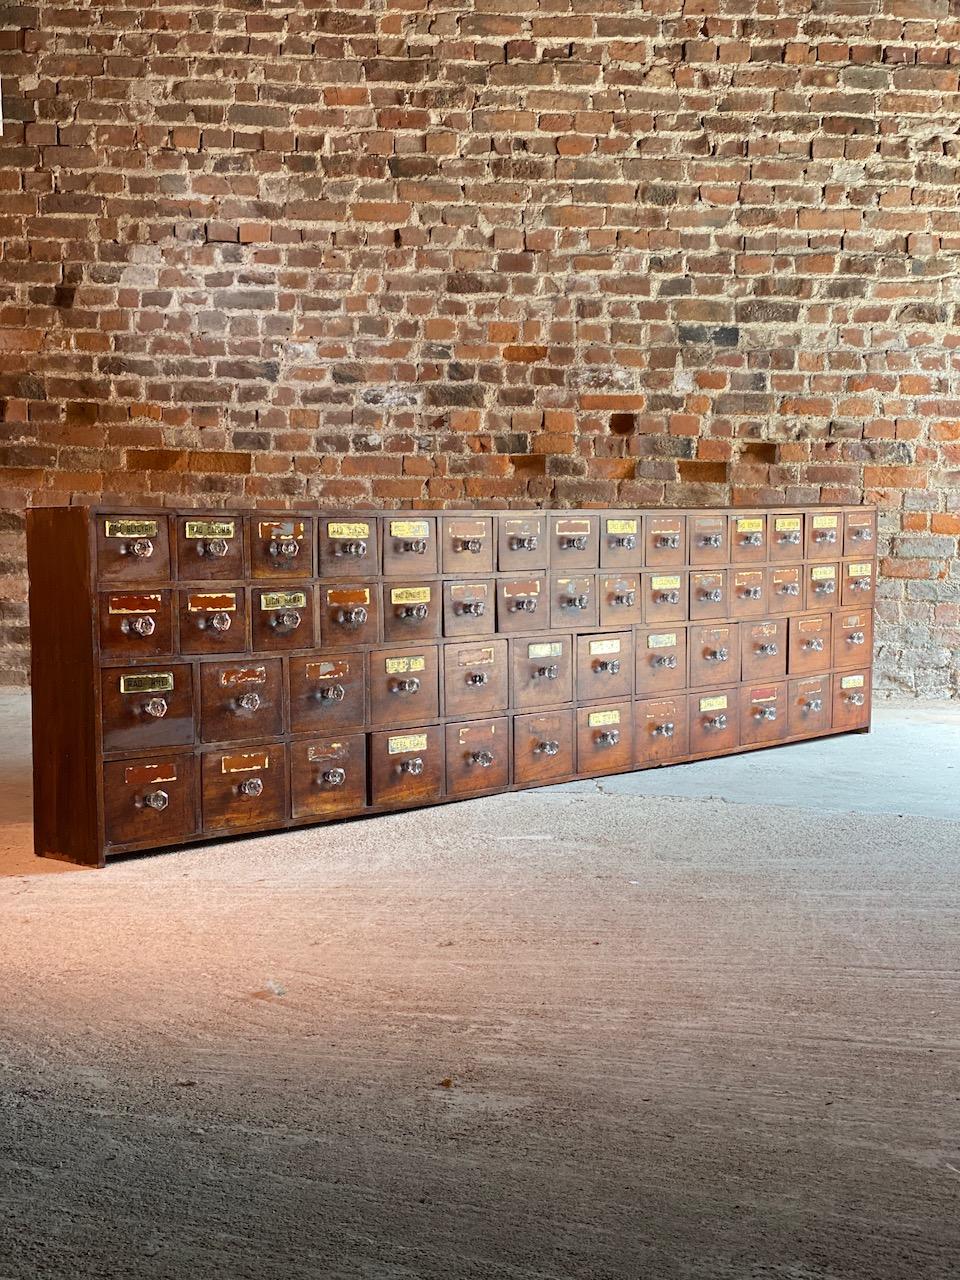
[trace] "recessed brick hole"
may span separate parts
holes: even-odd
[[[617,412],[610,415],[609,429],[612,434],[624,436],[632,433],[635,429],[635,415],[628,412]]]

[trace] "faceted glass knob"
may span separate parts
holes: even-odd
[[[418,677],[409,677],[395,680],[392,685],[393,692],[403,695],[413,694],[419,691],[420,687],[420,681]]]
[[[349,556],[359,558],[367,555],[368,545],[363,539],[358,541],[340,542],[336,543],[336,550],[335,554]]]
[[[557,679],[559,675],[559,666],[555,664],[547,666],[542,666],[537,669],[535,673],[538,677],[546,679]]]
[[[154,545],[151,539],[147,538],[137,539],[129,544],[129,553],[140,559],[146,559],[152,556],[154,552]]]
[[[152,636],[156,629],[156,623],[153,617],[146,615],[141,615],[129,620],[124,620],[122,626],[122,630],[128,633],[132,632],[137,635],[144,638]]]
[[[726,714],[721,714],[710,719],[706,723],[709,728],[717,730],[721,730],[726,728],[728,723]]]
[[[729,660],[729,650],[725,647],[721,647],[710,652],[706,655],[709,660],[720,662],[725,662]]]
[[[597,744],[603,746],[612,746],[618,744],[620,740],[620,731],[617,729],[605,730],[597,734],[595,739]]]
[[[482,686],[487,684],[489,680],[489,674],[486,672],[472,672],[467,675],[466,680],[469,685],[474,686]]]
[[[659,668],[675,669],[677,666],[677,659],[676,655],[671,654],[669,655],[659,655],[653,658],[653,665]]]
[[[614,595],[613,604],[620,607],[631,607],[635,604],[636,594],[633,590]]]
[[[554,756],[559,753],[560,747],[559,742],[547,740],[539,743],[536,749],[539,752],[548,756]]]
[[[818,698],[808,699],[804,706],[804,712],[818,713],[822,711],[823,705],[822,699]]]
[[[346,774],[344,769],[337,767],[323,772],[321,776],[322,781],[327,785],[335,787],[342,786],[346,779]]]
[[[398,615],[401,619],[413,621],[423,621],[427,619],[429,611],[427,605],[423,603],[419,604],[404,606],[398,610]]]
[[[483,616],[485,609],[485,602],[481,600],[461,602],[458,606],[458,611],[461,615],[472,616]]]
[[[269,545],[270,554],[276,557],[287,559],[291,559],[297,556],[300,550],[300,543],[293,539],[281,539],[272,541]]]
[[[524,536],[520,537],[514,537],[511,541],[511,549],[519,551],[532,551],[537,549],[538,545],[538,538],[535,536]]]
[[[589,597],[585,594],[580,594],[574,596],[568,597],[567,602],[568,607],[580,610],[586,609],[589,603]]]
[[[865,643],[865,633],[862,631],[854,631],[856,632],[851,632],[847,638],[849,643],[857,645],[861,645]]]
[[[275,629],[289,631],[297,629],[300,625],[301,621],[301,614],[296,610],[282,610],[275,613],[272,618],[271,624]]]
[[[366,623],[368,616],[367,610],[362,606],[348,608],[339,609],[335,620],[341,625],[352,628],[357,628]]]
[[[460,546],[460,550],[467,553],[478,554],[482,551],[483,544],[481,539],[475,538],[461,539]]]
[[[219,633],[224,633],[230,629],[232,620],[230,615],[226,612],[218,611],[209,616],[209,624],[211,628]]]
[[[402,772],[417,776],[421,775],[424,770],[424,762],[422,758],[418,757],[413,758],[400,762],[397,768]]]
[[[421,555],[426,553],[427,547],[427,541],[424,539],[413,539],[402,543],[400,548],[403,552]]]
[[[168,702],[162,697],[154,697],[147,700],[143,705],[143,709],[146,714],[154,718],[161,719],[166,715],[168,708]]]
[[[216,538],[198,542],[197,547],[197,551],[199,555],[204,556],[204,555],[216,558],[223,558],[227,556],[229,549],[229,543],[224,539]]]
[[[258,777],[252,777],[242,781],[238,786],[238,792],[245,797],[250,798],[254,798],[258,797],[263,793],[264,785],[262,779]]]
[[[588,546],[588,539],[586,535],[577,535],[572,537],[568,537],[563,540],[563,549],[582,551],[586,550]]]
[[[537,607],[537,597],[527,597],[519,597],[515,599],[511,607],[513,611],[533,613]]]
[[[705,601],[717,603],[721,602],[723,597],[722,589],[716,588],[701,593],[701,599]]]
[[[637,541],[636,536],[632,534],[618,536],[611,539],[611,543],[614,547],[626,550],[631,550],[635,549]]]
[[[240,695],[237,701],[238,707],[243,710],[252,712],[258,710],[261,705],[261,699],[259,693],[251,690]]]
[[[343,701],[345,696],[345,687],[341,684],[332,684],[320,688],[317,692],[318,698],[323,701]]]
[[[656,726],[653,731],[655,736],[659,736],[670,737],[674,736],[675,730],[675,726],[673,722],[665,722]]]
[[[495,757],[489,750],[481,750],[472,753],[470,757],[471,762],[482,768],[490,767],[494,763]]]
[[[157,811],[161,811],[167,808],[169,803],[169,794],[163,790],[154,791],[146,793],[143,797],[143,804],[144,806]]]
[[[679,592],[675,590],[660,593],[658,597],[658,602],[665,604],[678,604],[680,600]]]

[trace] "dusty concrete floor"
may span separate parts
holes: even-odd
[[[880,708],[878,734],[833,742],[826,808],[797,785],[822,776],[816,749],[799,748],[713,765],[510,797],[123,862],[95,874],[30,861],[23,699],[0,698],[4,781],[0,801],[0,1278],[219,1280],[945,1280],[960,1273],[960,806],[956,783],[960,713]],[[763,775],[790,803],[758,806],[745,781]],[[879,787],[864,784],[865,765],[886,770]]]

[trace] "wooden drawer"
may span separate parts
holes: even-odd
[[[169,580],[171,576],[168,517],[164,516],[128,513],[97,516],[95,526],[97,578],[103,584],[146,586]]]
[[[281,744],[261,745],[204,752],[202,759],[202,800],[203,830],[218,831],[281,824],[287,816],[287,780],[286,747]]]
[[[514,775],[516,782],[523,784],[547,783],[571,775],[575,772],[575,723],[573,710],[557,710],[514,717]]]
[[[843,516],[839,511],[824,511],[809,512],[806,517],[806,559],[829,560],[837,558],[841,552]]]
[[[379,732],[369,735],[371,803],[380,806],[403,806],[427,803],[441,798],[444,784],[444,744],[443,729],[437,725],[396,732]]]
[[[627,701],[577,709],[577,768],[579,773],[593,775],[618,771],[632,767],[634,754],[634,727],[633,704]]]
[[[863,668],[855,672],[843,672],[833,677],[833,691],[832,727],[837,733],[867,727],[870,721],[871,707],[871,674],[869,668]]]
[[[492,790],[503,790],[510,781],[509,758],[509,720],[505,717],[445,725],[446,773],[446,793],[451,796],[464,797]]]
[[[814,674],[826,671],[831,666],[832,616],[829,612],[793,616],[789,619],[788,658],[788,671],[789,675]]]
[[[732,749],[739,745],[739,701],[737,688],[729,688],[699,692],[689,695],[689,751],[694,755],[711,754]]]
[[[623,512],[610,512],[600,518],[600,567],[604,569],[639,569],[643,559],[643,545],[640,515]]]
[[[393,577],[437,575],[439,566],[436,518],[410,515],[386,518],[382,524],[382,555],[384,576]]]
[[[296,740],[289,744],[291,767],[291,804],[293,819],[315,818],[319,820],[339,817],[362,811],[366,804],[366,737],[362,734]]]
[[[498,579],[496,584],[497,602],[497,631],[508,634],[540,630],[549,624],[550,603],[547,587],[546,573]]]
[[[383,639],[388,642],[401,643],[439,638],[441,631],[442,603],[441,582],[422,583],[398,580],[384,583],[382,589]]]
[[[689,746],[687,697],[684,693],[673,697],[644,699],[635,703],[635,763],[641,768],[663,763],[685,755]]]
[[[444,645],[443,651],[444,710],[446,715],[468,716],[485,714],[508,708],[508,641],[504,639],[485,639]]]
[[[243,579],[246,573],[244,535],[244,521],[237,516],[223,517],[182,516],[176,518],[177,573],[181,581],[226,581]]]
[[[738,681],[741,668],[740,629],[738,624],[701,625],[689,628],[689,687],[696,688]]]
[[[631,697],[633,692],[634,658],[633,636],[630,630],[596,635],[587,634],[577,638],[577,673],[576,678],[577,698],[582,701],[596,701]]]
[[[679,567],[685,563],[686,549],[686,518],[682,516],[648,514],[643,517],[644,541],[644,565],[653,568]]]
[[[240,585],[215,589],[183,590],[177,593],[180,643],[181,653],[188,654],[242,653],[249,649],[246,591]]]
[[[687,631],[685,627],[677,627],[666,630],[643,629],[636,632],[636,695],[658,696],[671,691],[685,688],[687,683]]]
[[[439,714],[439,656],[436,644],[378,649],[368,653],[368,684],[371,723],[378,726],[403,726],[435,719]]]
[[[836,562],[811,564],[805,567],[805,607],[809,609],[824,609],[834,607],[840,603],[839,580],[839,567]]]
[[[251,661],[204,663],[200,666],[201,720],[201,737],[206,742],[223,742],[261,739],[280,735],[283,731],[283,688],[281,660],[277,657]]]
[[[332,518],[322,518],[319,522],[319,573],[322,578],[353,578],[378,575],[380,567],[378,525],[376,518],[359,518],[339,516]]]
[[[443,609],[443,631],[446,636],[461,637],[490,634],[495,628],[496,618],[495,588],[493,579],[445,582],[442,589]]]
[[[599,516],[580,513],[549,515],[550,565],[555,574],[564,574],[579,570],[597,569],[599,562]]]
[[[851,557],[868,558],[875,556],[877,521],[876,511],[871,510],[845,512],[844,521],[843,550],[842,555]]]
[[[723,618],[729,616],[731,612],[728,590],[728,576],[725,570],[695,571],[690,573],[690,597],[689,616],[692,621]]]
[[[871,609],[843,610],[833,614],[832,633],[833,666],[841,668],[857,668],[871,664],[873,648],[873,615]]]
[[[875,584],[874,565],[872,561],[847,561],[842,564],[841,569],[842,578],[840,603],[845,608],[874,605],[875,597]]]
[[[254,651],[282,652],[312,648],[317,644],[314,587],[309,584],[279,588],[254,588],[251,599],[252,643]]]
[[[731,560],[733,564],[764,564],[768,558],[767,537],[767,516],[754,513],[731,516]]]
[[[784,739],[788,734],[787,687],[785,682],[748,684],[740,690],[740,741],[743,746],[775,743]]]
[[[767,571],[767,591],[768,609],[771,614],[783,615],[802,609],[804,605],[804,585],[803,568],[799,563],[792,565],[770,566]]]
[[[513,572],[548,568],[549,560],[549,543],[546,531],[546,517],[535,513],[498,516],[497,521],[498,566],[501,571]]]
[[[476,575],[492,572],[494,567],[493,521],[490,517],[463,518],[443,515],[440,519],[441,565],[443,574]]]
[[[630,626],[640,623],[642,618],[642,598],[639,573],[621,573],[609,575],[600,574],[598,597],[600,626]]]
[[[197,776],[195,758],[187,753],[163,758],[153,753],[146,759],[105,763],[103,767],[103,798],[106,841],[108,845],[140,844],[157,847],[187,839],[198,831]]]
[[[712,567],[729,563],[729,555],[730,545],[728,520],[725,514],[706,513],[689,516],[688,521],[689,550],[688,555],[690,566],[699,567]]]
[[[195,738],[193,670],[189,664],[170,664],[166,666],[104,669],[101,673],[101,695],[103,750],[108,751],[130,751],[192,744]]]
[[[364,660],[361,654],[291,656],[288,669],[290,720],[292,733],[308,732],[327,734],[361,729],[365,723]]]
[[[269,517],[258,515],[250,519],[249,530],[251,570],[254,578],[289,579],[300,579],[314,576],[314,520],[310,518]]]
[[[771,562],[789,562],[802,560],[805,546],[804,531],[804,515],[798,512],[783,512],[771,515],[768,519],[769,533],[769,558]]]
[[[565,576],[550,574],[550,594],[551,598],[550,625],[554,627],[596,627],[598,623],[597,585],[595,575]]]
[[[780,679],[786,675],[788,623],[783,619],[743,624],[740,628],[741,654],[741,678],[745,681],[767,681]]]
[[[378,584],[371,582],[344,582],[331,585],[321,585],[319,589],[320,605],[320,633],[323,650],[356,650],[358,646],[375,643],[382,639],[381,628],[380,593]]]
[[[641,578],[643,601],[643,621],[652,626],[659,626],[666,623],[686,621],[688,616],[689,575],[686,571],[668,572],[653,571],[642,573]]]
[[[770,613],[766,570],[762,568],[732,570],[730,574],[731,617],[747,619],[762,617]]]
[[[154,657],[171,653],[173,649],[170,590],[150,592],[146,591],[101,592],[99,596],[99,632],[101,653],[106,656],[128,659]]]
[[[510,641],[514,706],[520,708],[537,708],[573,700],[573,648],[572,635],[551,634],[533,638],[516,638]]]
[[[788,731],[791,736],[821,733],[830,729],[832,720],[831,676],[824,674],[793,679],[788,682]]]

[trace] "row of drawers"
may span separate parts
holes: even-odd
[[[589,702],[707,687],[723,681],[766,680],[861,666],[872,650],[872,611],[864,610],[804,614],[744,623],[704,624],[658,631],[647,628],[590,634],[546,633],[538,637],[495,638],[375,649],[352,655],[325,654],[104,669],[101,674],[102,741],[105,752],[194,745],[195,741],[235,742],[295,733],[347,732],[369,727],[395,728],[445,717],[480,716],[512,708],[531,709],[574,701]]]
[[[560,570],[750,564],[873,554],[876,516],[872,510],[810,512],[741,513],[705,512],[686,516],[668,512],[506,513],[494,516],[397,514],[379,517],[237,515],[104,514],[96,516],[96,574],[101,584],[228,580],[249,577],[270,579],[425,574],[469,574],[554,568]]]
[[[111,847],[154,846],[181,841],[203,832],[216,834],[301,821],[320,821],[361,813],[365,808],[406,806],[555,781],[578,774],[589,776],[652,766],[690,755],[705,755],[831,731],[847,731],[868,725],[870,709],[869,669],[723,688],[651,699],[612,701],[606,705],[411,727],[402,733],[381,732],[248,745],[242,748],[105,763],[103,785],[107,842]]]
[[[344,651],[375,643],[530,632],[549,627],[614,627],[716,619],[749,619],[835,605],[854,607],[873,604],[875,592],[874,562],[850,560],[745,569],[646,571],[573,575],[537,574],[474,580],[414,580],[407,584],[367,582],[292,585],[284,589],[234,586],[209,589],[101,591],[98,600],[100,652],[105,658],[127,660],[173,653],[192,654],[284,652],[315,648]]]

